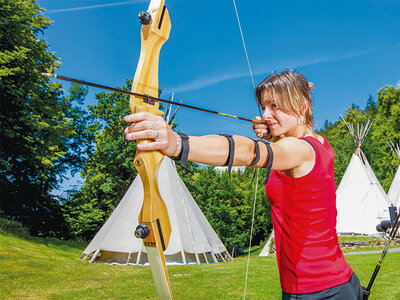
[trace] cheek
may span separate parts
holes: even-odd
[[[279,113],[279,118],[284,125],[292,126],[297,124],[297,118],[294,116],[288,114],[281,111]]]

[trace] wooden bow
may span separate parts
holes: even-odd
[[[137,150],[134,162],[135,167],[140,175],[143,183],[144,195],[143,205],[138,220],[140,225],[136,228],[135,237],[143,239],[144,244],[158,295],[160,299],[172,299],[172,295],[164,254],[165,249],[168,247],[171,231],[171,226],[166,206],[161,197],[158,186],[158,175],[160,166],[164,156],[160,151],[143,151]],[[143,25],[141,31],[141,49],[140,56],[131,91],[155,97],[159,97],[158,78],[158,71],[159,55],[161,47],[168,39],[171,27],[169,15],[163,0],[152,0],[147,11],[139,14],[140,21]],[[130,108],[133,113],[144,112],[148,112],[158,115],[164,114],[159,109],[159,105],[158,101],[132,96],[130,98]],[[147,143],[152,141],[142,140],[137,143]]]

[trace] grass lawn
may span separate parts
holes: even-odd
[[[61,241],[56,239],[22,238],[0,233],[0,299],[157,299],[149,267],[127,266],[113,266],[96,263],[92,264],[78,260],[85,245],[77,243]],[[243,299],[243,294],[247,261],[247,257],[240,257],[233,262],[204,265],[172,266],[168,267],[174,299]],[[250,260],[250,269],[246,295],[247,299],[280,299],[281,293],[275,255],[265,258],[258,257],[259,249],[252,253]],[[388,254],[373,286],[370,299],[400,299],[400,252]],[[359,277],[363,285],[367,284],[375,266],[381,254],[369,254],[367,255],[351,255],[346,258]]]

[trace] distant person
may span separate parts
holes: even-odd
[[[275,232],[276,251],[283,299],[362,299],[362,288],[359,280],[345,259],[339,246],[336,231],[336,190],[333,167],[334,161],[334,152],[326,138],[315,133],[311,128],[314,124],[310,91],[314,86],[310,83],[297,71],[286,71],[271,75],[259,84],[255,92],[257,101],[264,111],[262,117],[255,117],[253,125],[254,132],[261,140],[256,141],[246,137],[213,135],[205,136],[188,136],[174,132],[162,118],[148,113],[139,113],[126,116],[125,121],[134,123],[125,129],[127,140],[138,140],[147,139],[153,142],[138,144],[137,149],[142,150],[159,150],[167,156],[181,160],[184,164],[187,160],[215,166],[229,165],[267,168],[267,174],[271,171],[266,187],[266,194],[270,202],[273,225]],[[265,139],[273,139],[273,143],[269,144]]]

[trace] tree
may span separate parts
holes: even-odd
[[[230,181],[227,171],[218,171],[213,167],[206,167],[198,169],[191,179],[191,184],[188,188],[194,198],[207,219],[218,235],[228,250],[248,247],[249,242],[254,200],[255,188],[255,182],[250,186],[253,176],[254,168],[247,168],[243,171],[232,172]],[[261,169],[258,181],[257,200],[256,204],[254,226],[252,240],[253,245],[258,244],[267,237],[271,230],[272,226],[270,215],[270,207],[264,191],[265,187],[263,183],[265,176],[265,170]]]
[[[375,144],[375,146],[370,148],[369,157],[373,158],[371,165],[374,170],[376,175],[382,184],[383,187],[387,192],[393,179],[398,166],[398,160],[392,153],[388,144],[389,141],[400,142],[400,88],[396,88],[388,85],[378,91],[377,111],[374,117],[375,122],[371,131],[371,139]]]
[[[95,125],[96,127],[95,150],[87,160],[81,174],[85,181],[79,192],[72,192],[65,202],[65,214],[73,236],[89,240],[99,230],[125,193],[137,173],[133,163],[136,149],[136,143],[127,141],[123,131],[126,126],[123,117],[130,113],[129,106],[129,98],[125,95],[117,93],[102,93],[95,94],[98,102],[95,106],[89,107],[89,111],[96,121]],[[126,85],[122,88],[129,91],[132,80],[127,80]]]
[[[36,1],[10,0],[0,0],[0,93],[1,97],[0,132],[1,147],[0,152],[0,166],[1,214],[5,217],[17,220],[29,227],[32,234],[39,235],[62,236],[67,235],[59,201],[51,193],[61,180],[65,171],[70,168],[79,168],[83,161],[82,154],[87,147],[74,147],[84,139],[90,147],[90,136],[78,137],[86,129],[79,121],[86,118],[85,112],[81,107],[73,105],[74,100],[81,104],[87,92],[85,89],[73,86],[69,97],[64,97],[60,84],[52,84],[41,72],[50,72],[60,65],[54,54],[49,52],[47,43],[37,37],[51,24],[51,20],[42,15]]]
[[[377,112],[377,104],[374,99],[372,95],[369,95],[365,109],[365,112],[369,115],[375,115]]]

